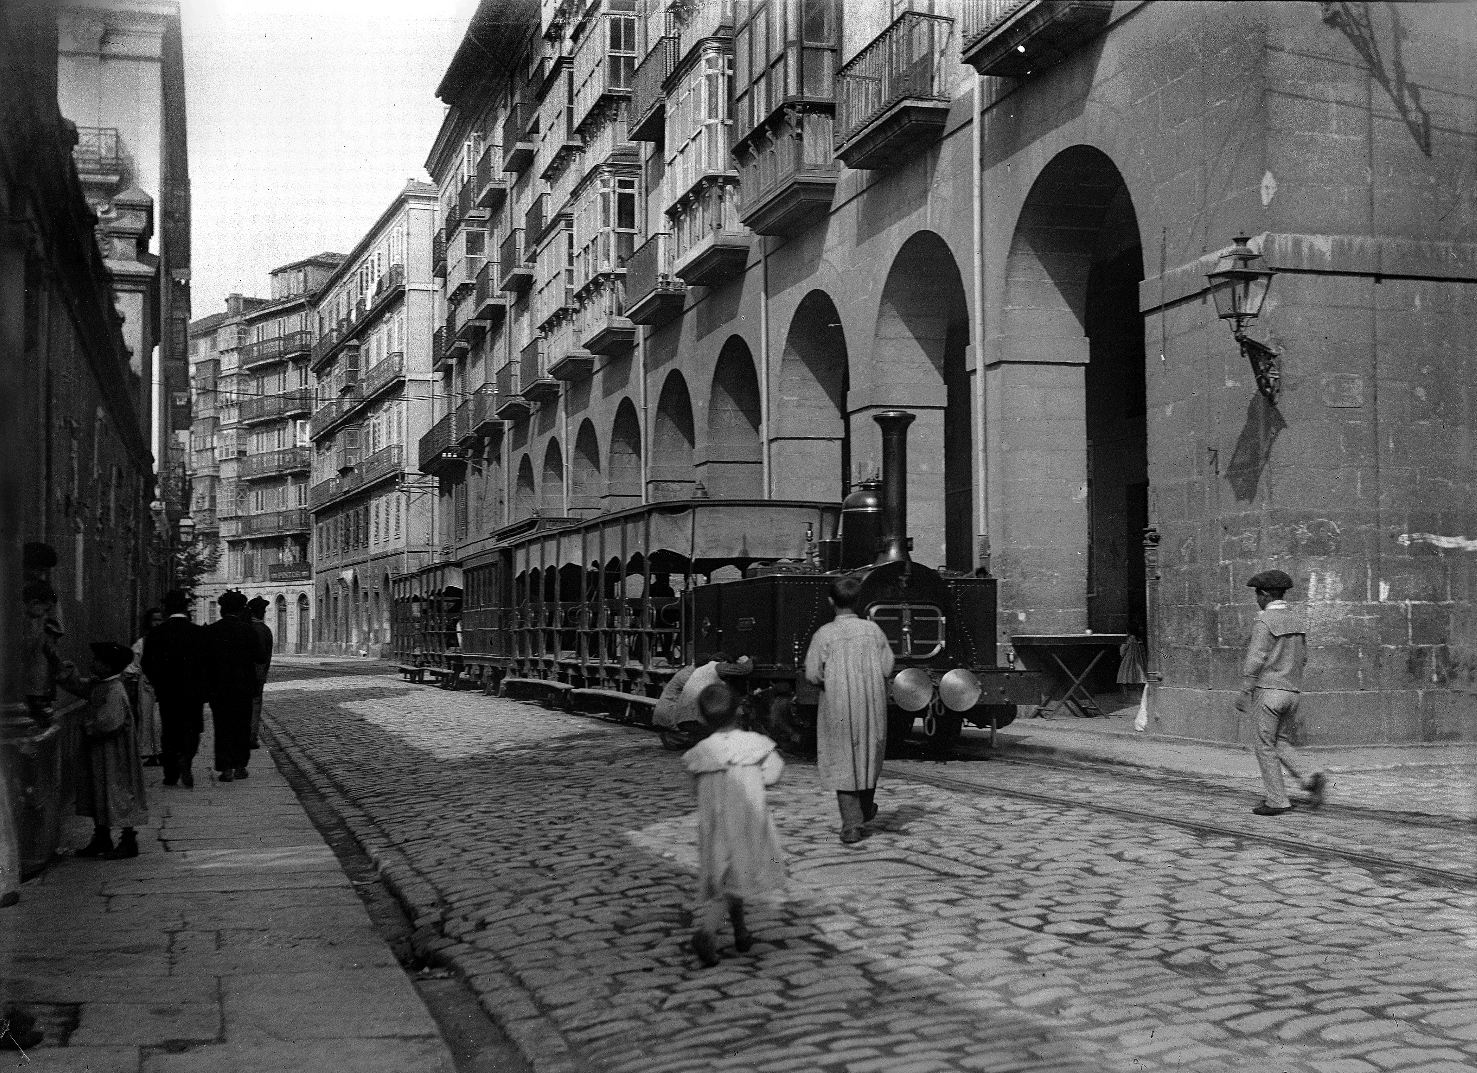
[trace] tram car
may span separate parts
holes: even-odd
[[[906,439],[911,413],[893,410],[875,416],[883,432],[883,480],[865,483],[842,504],[767,500],[690,500],[655,503],[589,518],[533,517],[498,530],[486,550],[467,557],[459,566],[438,565],[395,579],[394,650],[407,676],[434,675],[452,687],[463,684],[648,723],[661,687],[686,664],[705,662],[719,652],[753,668],[734,684],[746,692],[764,730],[801,747],[813,737],[818,691],[804,679],[804,658],[812,634],[831,617],[827,593],[837,574],[850,573],[863,581],[856,612],[881,625],[895,653],[895,672],[890,684],[889,737],[896,740],[918,731],[935,748],[948,749],[967,723],[996,729],[1015,719],[1016,705],[1039,702],[1044,684],[1037,674],[1001,666],[996,656],[996,579],[946,573],[912,562],[906,532]]]

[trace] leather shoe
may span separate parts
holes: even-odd
[[[244,767],[237,767],[234,772],[236,780],[243,780],[249,777],[248,770]]]
[[[187,769],[181,773],[180,780],[183,785],[187,788],[194,788],[194,780],[192,772]]]
[[[162,781],[162,785],[167,786],[175,786],[179,780],[178,781],[178,776],[170,775],[172,776],[166,776]]]
[[[854,844],[862,841],[863,835],[862,831],[858,828],[845,828],[840,835],[840,841],[845,844]]]
[[[228,769],[220,772],[217,777],[217,781],[222,782],[229,782],[233,781],[235,777],[232,771]]]
[[[1281,807],[1273,807],[1264,802],[1252,808],[1253,813],[1260,816],[1274,816],[1283,814],[1293,810],[1293,806]]]
[[[1315,809],[1321,807],[1324,802],[1327,780],[1325,774],[1319,773],[1311,777],[1306,788],[1309,794],[1309,806]]]

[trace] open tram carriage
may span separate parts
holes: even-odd
[[[454,687],[460,683],[647,723],[663,685],[688,662],[703,663],[721,650],[731,661],[749,657],[753,671],[741,680],[772,730],[800,740],[812,735],[819,693],[804,680],[804,657],[812,634],[831,617],[827,590],[838,572],[853,573],[864,583],[856,611],[881,625],[895,650],[896,670],[891,686],[889,737],[907,735],[921,718],[923,736],[941,748],[952,744],[967,721],[994,729],[1013,720],[1017,704],[1039,701],[1042,684],[1034,674],[997,665],[995,578],[951,575],[911,562],[905,530],[906,412],[877,415],[884,432],[884,481],[866,483],[844,503],[700,499],[654,503],[592,518],[533,517],[494,532],[491,546],[456,565],[435,565],[395,580],[395,649],[403,672],[415,678],[430,672]]]

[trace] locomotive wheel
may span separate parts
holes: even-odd
[[[952,750],[961,736],[964,721],[962,715],[947,711],[927,712],[922,722],[921,736],[930,753],[945,754]]]

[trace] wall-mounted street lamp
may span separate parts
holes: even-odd
[[[1236,238],[1234,247],[1220,258],[1214,271],[1206,274],[1219,318],[1233,321],[1233,334],[1252,367],[1259,392],[1275,404],[1280,386],[1280,351],[1245,335],[1245,323],[1256,319],[1260,314],[1274,271],[1258,265],[1262,258],[1248,246],[1249,236],[1241,235]]]
[[[177,535],[181,545],[186,546],[193,544],[196,530],[196,523],[191,516],[187,515],[180,518],[177,523]]]

